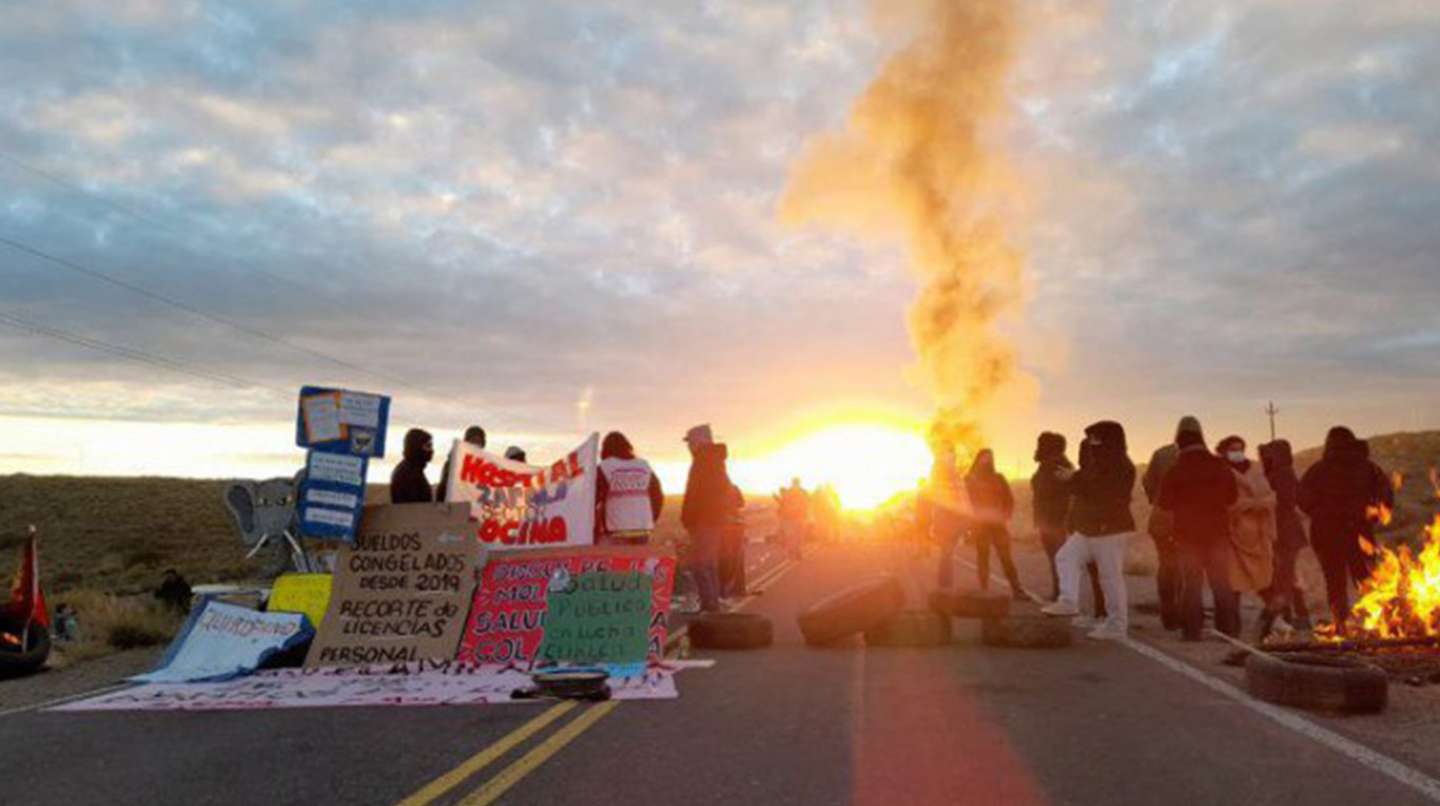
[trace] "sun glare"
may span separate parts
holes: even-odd
[[[809,490],[820,484],[832,484],[846,509],[871,509],[901,491],[912,488],[929,470],[930,456],[924,440],[919,432],[888,425],[868,424],[847,424],[826,427],[802,436],[761,457],[736,463],[736,479],[747,489],[776,489],[797,476]]]

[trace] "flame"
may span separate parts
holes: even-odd
[[[1437,499],[1440,499],[1440,471],[1434,466],[1429,467],[1428,477]]]
[[[15,646],[19,646],[22,644],[20,637],[8,632],[0,632],[0,639],[9,644]]]
[[[1389,526],[1393,520],[1393,509],[1382,501],[1374,505],[1367,506],[1366,513],[1367,518],[1372,521],[1377,522],[1382,526]],[[1365,538],[1361,538],[1362,546],[1366,543]]]
[[[1440,513],[1423,531],[1424,541],[1418,556],[1406,545],[1393,550],[1360,538],[1361,548],[1375,560],[1374,572],[1361,586],[1360,597],[1352,608],[1347,624],[1347,632],[1364,638],[1387,639],[1414,638],[1440,636]],[[1333,629],[1324,633],[1317,631],[1321,638],[1336,638]]]
[[[1397,470],[1392,472],[1391,481],[1393,490],[1396,492],[1400,492],[1404,484],[1405,476],[1403,472]]]

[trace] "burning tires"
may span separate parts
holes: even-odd
[[[1304,709],[1356,713],[1376,713],[1385,709],[1388,701],[1388,680],[1384,672],[1374,665],[1349,659],[1310,654],[1291,654],[1283,656],[1252,654],[1246,662],[1245,673],[1247,687],[1252,696],[1267,702]]]
[[[1032,649],[1055,649],[1069,647],[1073,642],[1073,632],[1067,620],[1052,618],[1041,615],[1016,615],[982,619],[981,632],[981,642],[987,646]]]
[[[949,617],[931,610],[902,610],[883,623],[866,631],[864,635],[867,646],[886,647],[932,647],[950,643],[952,635]]]
[[[35,673],[41,668],[47,659],[51,646],[50,636],[47,629],[33,624],[27,635],[23,623],[17,623],[4,619],[0,624],[0,679],[20,677]]]
[[[963,591],[937,590],[929,595],[929,607],[939,613],[958,618],[977,618],[984,619],[1003,618],[1010,613],[1011,598],[1004,594],[985,591]]]
[[[745,650],[769,647],[773,642],[773,625],[770,620],[759,615],[746,613],[706,613],[693,618],[688,625],[688,635],[692,647],[703,649],[734,650]]]
[[[899,580],[893,576],[887,575],[841,591],[819,601],[800,614],[796,620],[806,643],[812,646],[821,646],[833,643],[843,638],[875,628],[895,616],[904,606],[904,594]]]

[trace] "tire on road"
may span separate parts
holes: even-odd
[[[768,618],[752,613],[703,613],[688,621],[688,636],[692,647],[701,649],[744,650],[768,647],[773,644],[773,624]]]
[[[931,593],[929,599],[930,609],[957,618],[1002,618],[1010,613],[1011,597],[1002,593],[975,590],[965,591],[938,590]]]
[[[797,622],[806,643],[813,646],[822,646],[878,626],[898,613],[904,605],[904,593],[900,581],[892,575],[885,575],[838,592],[813,604],[797,617]]]
[[[982,619],[981,632],[981,642],[987,646],[1035,649],[1055,649],[1069,647],[1073,642],[1073,632],[1067,620],[1052,618],[1041,615],[1017,615]]]
[[[1288,654],[1281,656],[1253,654],[1246,660],[1245,673],[1247,688],[1252,695],[1264,701],[1304,709],[1353,713],[1377,713],[1384,710],[1388,701],[1388,679],[1381,668],[1361,661],[1315,654]]]
[[[866,646],[885,647],[930,647],[948,644],[952,637],[951,622],[949,617],[931,610],[901,610],[883,623],[864,632]]]
[[[38,672],[47,659],[51,648],[51,639],[48,629],[37,625],[33,625],[23,647],[13,647],[7,642],[4,648],[0,648],[0,679],[17,678]],[[0,621],[0,631],[14,636],[17,641],[26,633],[23,624],[8,619]]]

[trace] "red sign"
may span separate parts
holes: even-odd
[[[643,548],[607,546],[491,553],[476,590],[458,655],[460,662],[528,664],[540,647],[544,634],[548,588],[552,580],[562,580],[593,572],[644,572],[653,578],[653,595],[649,636],[649,661],[659,661],[663,656],[668,627],[669,605],[674,582],[675,559]]]

